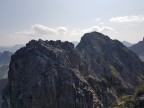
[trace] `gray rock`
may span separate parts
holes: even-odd
[[[116,101],[118,97],[123,94],[132,94],[134,91],[134,87],[141,84],[144,71],[144,65],[135,54],[126,48],[123,44],[116,40],[112,40],[108,37],[96,32],[94,32],[85,34],[82,38],[81,41],[75,49],[73,44],[68,42],[54,41],[43,41],[41,40],[37,41],[33,40],[28,43],[25,47],[20,49],[13,55],[11,60],[8,75],[9,73],[9,79],[8,83],[6,87],[3,91],[3,103],[2,108],[107,108],[111,106],[112,102]]]
[[[3,104],[3,108],[32,108],[30,107],[37,108],[92,108],[98,104],[93,101],[93,98],[97,98],[94,94],[94,92],[90,87],[88,83],[85,79],[80,72],[80,68],[84,67],[86,68],[85,64],[82,59],[78,51],[74,49],[74,45],[71,43],[67,42],[55,41],[57,42],[51,41],[44,41],[40,40],[38,41],[32,41],[27,44],[26,47],[21,49],[15,53],[12,57],[11,64],[10,62],[9,77],[9,82],[6,89],[8,89],[3,92],[3,97],[5,101]]]

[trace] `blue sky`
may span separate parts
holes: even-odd
[[[7,46],[17,44],[22,44],[26,43],[32,39],[38,39],[57,40],[59,39],[64,40],[75,41],[79,41],[82,35],[86,32],[96,31],[101,32],[109,36],[113,39],[117,39],[121,41],[125,40],[130,42],[135,43],[143,39],[144,33],[143,29],[144,27],[144,0],[22,0],[10,0],[12,1],[5,0],[0,0],[0,46]]]

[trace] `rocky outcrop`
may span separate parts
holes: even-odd
[[[43,41],[41,40],[37,41],[33,40],[28,43],[26,47],[22,48],[15,53],[12,57],[10,64],[9,71],[9,80],[7,85],[3,92],[3,103],[2,108],[107,108],[111,106],[112,102],[116,101],[118,97],[124,94],[132,94],[134,91],[134,87],[141,84],[144,72],[144,65],[134,53],[129,50],[122,44],[116,40],[112,40],[108,37],[96,32],[94,32],[85,34],[82,38],[81,41],[75,49],[73,44],[68,42],[54,41]]]

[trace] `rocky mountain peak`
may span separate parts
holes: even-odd
[[[85,43],[85,45],[90,44],[88,45],[92,44],[90,45],[101,43],[105,43],[109,41],[111,39],[109,37],[102,34],[98,32],[90,32],[92,33],[88,33],[84,34],[84,35],[81,39],[81,43]]]
[[[69,42],[53,41],[34,40],[30,41],[27,45],[16,52],[12,57],[9,69],[9,79],[8,84],[3,93],[3,97],[4,101],[3,104],[3,108],[61,108],[106,108],[111,106],[112,102],[117,100],[117,98],[124,94],[133,94],[135,89],[134,88],[141,84],[144,73],[144,65],[135,54],[126,47],[120,42],[116,40],[111,40],[109,37],[97,32],[90,33],[85,33],[80,42],[75,49],[73,44]]]

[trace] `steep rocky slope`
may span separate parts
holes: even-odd
[[[143,79],[144,69],[144,65],[135,54],[126,48],[123,44],[116,40],[112,40],[108,37],[100,33],[92,32],[93,33],[88,33],[83,36],[80,43],[78,45],[75,49],[73,44],[68,42],[54,41],[43,41],[41,40],[37,41],[33,40],[28,43],[26,47],[22,48],[15,53],[12,57],[10,64],[9,71],[9,80],[7,85],[3,92],[3,97],[4,101],[2,107],[3,108],[107,108],[122,95],[127,94],[133,94],[136,86],[140,85]]]
[[[137,88],[135,93],[133,94],[135,95],[130,95],[122,96],[122,97],[118,99],[118,101],[113,103],[112,106],[114,108],[144,108],[144,86],[140,86],[142,87]]]
[[[132,45],[134,46],[129,47],[129,49],[136,53],[140,58],[143,62],[144,60],[144,38],[142,41],[138,42],[139,43]]]
[[[57,42],[51,41],[44,41],[41,40],[37,41],[32,41],[27,44],[26,47],[16,52],[14,56],[12,56],[12,60],[10,64],[9,75],[9,83],[7,87],[7,91],[4,91],[3,96],[5,100],[3,104],[3,108],[9,107],[16,108],[27,108],[31,107],[38,108],[77,108],[75,107],[82,108],[94,108],[92,107],[96,105],[96,102],[94,102],[94,97],[96,101],[97,100],[96,96],[93,94],[94,92],[89,86],[89,85],[80,72],[80,69],[87,69],[87,67],[85,63],[80,59],[82,59],[79,53],[74,49],[74,45],[71,43],[67,42],[55,41]]]

